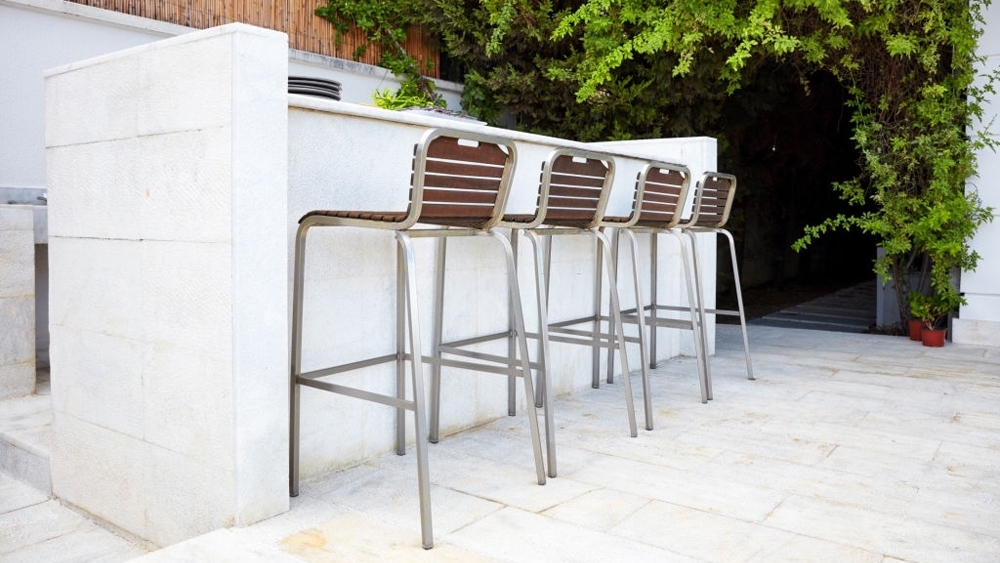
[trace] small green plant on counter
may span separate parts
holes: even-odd
[[[415,58],[406,52],[404,47],[407,37],[407,29],[421,21],[421,14],[417,4],[397,1],[361,2],[354,0],[328,0],[326,5],[315,8],[315,14],[331,22],[336,30],[338,42],[348,32],[351,24],[365,33],[369,44],[379,46],[381,54],[380,66],[389,70],[402,80],[399,90],[384,89],[373,94],[375,105],[385,109],[403,109],[409,107],[446,107],[446,102],[436,91],[435,83],[423,75],[430,68],[423,68]],[[354,58],[361,58],[369,45],[364,44],[355,49]]]
[[[446,107],[446,101],[433,90],[433,83],[421,86],[417,81],[407,80],[402,83],[399,89],[394,91],[389,88],[374,92],[373,97],[375,105],[383,109],[398,110],[413,107]]]

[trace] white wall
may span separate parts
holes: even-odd
[[[287,191],[287,36],[236,23],[66,65],[46,72],[46,147],[49,199],[51,391],[53,409],[52,484],[54,495],[156,544],[167,545],[225,526],[249,524],[287,510],[287,264],[285,246]]]
[[[969,304],[961,307],[959,317],[953,321],[952,341],[1000,346],[1000,155],[990,150],[983,150],[978,156],[979,173],[977,178],[969,179],[968,190],[977,190],[985,205],[993,207],[996,217],[993,222],[981,227],[970,246],[982,256],[974,272],[963,272],[961,278],[961,290]],[[1000,7],[994,2],[987,10],[985,32],[980,42],[979,53],[987,58],[983,69],[990,71],[1000,68]],[[1000,124],[1000,100],[994,95],[986,104],[984,120],[987,127],[993,119],[991,134],[994,139],[998,139]]]

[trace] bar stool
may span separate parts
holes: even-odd
[[[552,152],[543,165],[539,190],[539,204],[535,215],[506,215],[501,225],[510,228],[513,241],[520,234],[524,234],[532,244],[539,318],[540,362],[545,373],[549,375],[549,342],[577,344],[591,348],[593,361],[592,387],[600,387],[599,368],[600,351],[605,348],[618,351],[623,375],[625,400],[630,434],[634,438],[638,435],[626,343],[639,344],[646,430],[653,428],[644,326],[634,338],[624,336],[615,270],[612,266],[610,243],[602,229],[611,226],[628,227],[638,220],[642,186],[637,185],[629,216],[607,216],[606,212],[615,166],[614,156],[608,154],[579,149],[559,148]],[[551,239],[559,235],[585,235],[593,237],[597,246],[595,269],[594,311],[591,315],[553,323],[548,321],[548,291],[552,260]],[[549,433],[549,422],[553,417],[553,392],[550,380],[547,376],[537,384],[543,387],[547,436],[549,476],[556,477],[557,469],[554,435]],[[610,315],[602,315],[602,271],[607,271]],[[630,234],[637,302],[641,302],[635,239]],[[542,249],[538,237],[547,237],[546,250]],[[591,329],[573,327],[591,322]],[[603,322],[609,323],[609,330],[603,330]]]
[[[510,307],[520,357],[502,358],[502,362],[470,361],[451,362],[446,365],[523,377],[537,481],[544,485],[545,476],[528,351],[515,265],[509,240],[493,228],[500,222],[509,191],[516,155],[513,142],[499,137],[434,128],[424,134],[415,146],[409,204],[406,211],[346,211],[314,210],[302,216],[296,236],[293,293],[292,345],[290,379],[290,425],[289,480],[290,496],[297,496],[299,485],[299,456],[300,388],[304,386],[387,405],[396,409],[396,453],[405,454],[405,409],[413,412],[416,434],[417,468],[423,548],[433,547],[429,477],[427,455],[423,377],[423,362],[438,364],[439,356],[422,356],[412,237],[488,236],[498,242],[506,259]],[[359,227],[393,231],[397,245],[396,316],[396,353],[307,372],[302,372],[302,358],[305,256],[307,233],[313,227]],[[326,377],[389,362],[396,363],[396,395],[387,395],[324,381]],[[405,362],[410,364],[413,398],[406,399]],[[408,333],[409,351],[405,348]]]
[[[636,181],[641,185],[643,194],[639,220],[628,229],[635,233],[648,233],[650,237],[651,260],[650,283],[651,305],[643,307],[643,315],[638,315],[638,307],[623,312],[623,321],[636,324],[643,317],[649,327],[650,369],[656,366],[657,331],[659,327],[691,330],[694,342],[703,403],[708,401],[709,395],[709,374],[705,351],[705,335],[703,319],[695,294],[695,287],[691,275],[692,269],[685,239],[678,227],[682,218],[689,192],[691,175],[689,170],[683,165],[654,161],[646,164]],[[666,309],[678,311],[681,307],[658,305],[658,284],[659,278],[658,255],[658,239],[660,234],[668,234],[675,237],[680,247],[687,299],[687,318],[670,318],[658,316],[657,311]],[[614,242],[616,250],[618,230]]]
[[[631,230],[651,233],[651,304],[643,308],[650,313],[646,320],[650,328],[651,368],[656,362],[657,329],[661,327],[692,330],[698,365],[702,403],[713,399],[710,364],[708,359],[707,314],[735,315],[740,317],[747,368],[748,380],[753,378],[733,236],[723,228],[728,218],[735,193],[736,178],[728,174],[708,172],[697,182],[691,216],[685,223],[681,221],[690,181],[690,174],[684,166],[663,163],[653,163],[645,184],[645,195],[639,220]],[[737,295],[738,310],[706,309],[700,274],[700,262],[695,234],[704,232],[722,234],[728,239]],[[659,266],[657,241],[660,234],[670,234],[677,238],[680,246],[688,302],[686,306],[661,304],[657,294]],[[660,311],[687,312],[687,318],[668,318],[659,316]],[[635,322],[635,310],[626,312],[625,320]]]
[[[752,364],[750,353],[735,244],[732,234],[725,228],[735,196],[737,184],[737,178],[730,174],[715,172],[706,172],[698,183],[694,210],[690,220],[678,226],[689,238],[693,261],[696,292],[704,342],[705,366],[708,383],[708,398],[712,400],[711,374],[707,357],[707,347],[706,316],[709,314],[739,317],[740,322],[744,353],[748,380],[754,380]],[[709,233],[724,236],[728,243],[737,301],[737,309],[706,309],[704,292],[701,285],[700,274],[700,261],[697,250],[696,237],[697,233]]]

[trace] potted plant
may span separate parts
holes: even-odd
[[[911,315],[921,323],[921,340],[925,346],[939,347],[944,345],[946,330],[944,320],[947,314],[957,308],[963,301],[960,295],[951,288],[944,291],[933,291],[929,294],[911,292],[908,299]]]

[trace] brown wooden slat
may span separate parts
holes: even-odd
[[[440,137],[432,141],[427,150],[427,157],[432,158],[440,158],[452,160],[471,161],[499,165],[506,161],[507,155],[499,146],[492,144],[481,144],[477,146],[470,146],[458,143],[457,139],[446,137]]]
[[[678,170],[674,170],[658,168],[653,168],[647,175],[647,182],[662,184],[671,184],[679,186],[683,184],[684,180],[684,175]]]
[[[498,165],[488,164],[480,164],[477,162],[461,162],[437,160],[427,160],[425,166],[426,173],[484,177],[495,178],[500,179],[504,171],[503,162]]]
[[[490,190],[496,192],[499,188],[499,183],[497,179],[491,178],[481,178],[457,176],[425,175],[424,181],[425,187],[445,187],[478,190]]]
[[[547,211],[545,222],[550,224],[563,225],[571,224],[574,225],[580,225],[592,221],[594,217],[594,213],[587,211],[559,209],[551,209]]]
[[[675,198],[680,195],[681,187],[673,185],[664,185],[646,182],[644,189],[644,194],[669,195]]]
[[[597,200],[576,198],[554,197],[550,196],[547,206],[551,213],[551,209],[560,208],[587,209],[593,214],[596,210]]]
[[[553,173],[560,173],[601,177],[603,178],[607,173],[607,166],[603,161],[596,159],[590,159],[578,162],[568,155],[563,155],[556,159],[552,167]]]
[[[477,218],[488,218],[491,214],[493,206],[443,204],[431,203],[425,203],[421,208],[420,218],[446,218],[451,217],[468,218],[472,217]]]
[[[605,180],[605,176],[584,176],[570,175],[558,173],[553,173],[550,177],[550,183],[554,185],[557,184],[570,185],[589,186],[599,188],[603,187]]]
[[[571,186],[550,186],[550,202],[552,197],[558,197],[581,198],[590,200],[594,200],[596,206],[596,200],[601,196],[601,190],[596,190],[591,188]]]
[[[643,197],[643,206],[650,202],[677,204],[679,201],[679,194],[675,193],[658,193],[646,191]]]
[[[323,210],[316,210],[304,215],[300,222],[308,217],[315,216],[321,216],[339,218],[362,219],[367,220],[387,222],[400,222],[408,216],[406,212],[365,211]]]
[[[661,214],[673,215],[679,207],[676,205],[644,201],[642,205],[641,212],[643,216],[654,213]]]
[[[433,189],[425,189],[423,193],[423,200],[426,202],[443,202],[458,203],[481,204],[491,206],[495,203],[497,196],[497,192],[481,191],[457,190]]]

